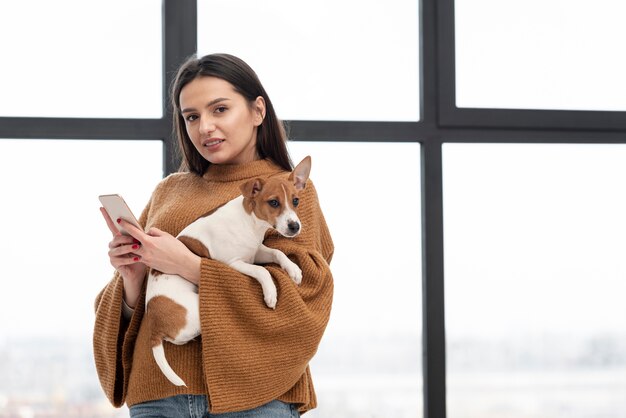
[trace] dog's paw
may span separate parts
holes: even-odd
[[[294,281],[297,285],[300,285],[302,281],[302,272],[300,268],[297,268],[297,273],[293,276],[291,276]]]
[[[302,280],[302,272],[300,268],[294,263],[292,263],[285,266],[285,270],[286,270],[288,274],[297,285],[300,285]]]
[[[272,291],[274,292],[270,292],[264,293],[264,300],[267,306],[272,309],[275,309],[277,302],[277,295],[276,291]]]

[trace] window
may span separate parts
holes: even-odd
[[[446,272],[445,288],[446,304],[448,418],[496,416],[521,417],[559,416],[580,417],[592,416],[621,417],[626,405],[626,308],[620,299],[626,292],[624,256],[626,228],[626,198],[621,190],[626,179],[626,145],[446,144],[444,148],[444,213]]]
[[[619,0],[599,0],[592,3],[581,0],[564,1],[558,0],[517,0],[511,1],[489,0],[455,0],[456,54],[456,102],[458,107],[480,108],[626,111],[626,85],[622,76],[626,70],[626,56],[616,52],[622,49],[622,41],[626,36],[626,28],[622,23],[626,5]]]
[[[22,267],[0,298],[0,377],[0,416],[123,417],[128,412],[110,407],[96,379],[91,350],[93,297],[113,271],[104,256],[108,234],[97,210],[97,191],[122,193],[135,212],[140,212],[157,180],[177,167],[163,86],[168,84],[181,60],[192,53],[228,52],[243,58],[256,70],[273,101],[279,116],[289,122],[294,160],[310,153],[313,157],[313,177],[337,247],[332,268],[336,279],[335,311],[312,367],[319,405],[311,417],[518,417],[557,416],[614,418],[625,409],[623,304],[622,244],[624,203],[620,200],[626,135],[626,88],[621,76],[626,68],[620,41],[626,34],[620,19],[626,10],[619,0],[579,1],[410,0],[321,2],[176,0],[148,0],[95,2],[27,0],[0,4],[3,67],[0,71],[0,171],[4,193],[0,213],[5,221],[0,248],[13,269]],[[373,253],[361,230],[366,224],[375,239],[394,238]],[[402,216],[384,225],[377,221],[397,196],[394,211]],[[348,213],[348,196],[365,204],[363,209]],[[143,156],[131,174],[119,169],[137,160],[129,155]],[[50,271],[63,271],[63,279],[48,279]],[[41,306],[32,316],[23,306]],[[33,231],[46,231],[34,243]],[[47,374],[24,372],[21,365]],[[33,301],[17,298],[27,291]],[[568,292],[560,292],[565,277]]]
[[[162,87],[161,8],[159,2],[148,0],[89,2],[78,0],[27,0],[0,3],[0,38],[5,40],[2,44],[3,64],[0,68],[0,84],[3,100],[0,100],[0,115],[26,117],[158,118],[162,115]]]
[[[111,235],[99,211],[98,194],[121,193],[137,217],[147,203],[153,188],[162,176],[162,141],[98,141],[0,140],[0,176],[3,180],[3,195],[0,216],[4,221],[2,236],[11,238],[0,240],[0,251],[4,256],[3,275],[10,288],[0,293],[1,332],[0,337],[0,407],[0,416],[50,416],[55,417],[124,416],[107,403],[96,376],[91,345],[95,297],[113,275],[113,268],[108,264],[107,253]]]

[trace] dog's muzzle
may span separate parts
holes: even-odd
[[[288,225],[288,231],[290,234],[291,235],[296,235],[300,230],[300,224],[297,222],[289,222]]]

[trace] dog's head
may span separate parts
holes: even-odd
[[[264,179],[256,178],[244,183],[241,188],[244,199],[244,206],[248,213],[254,213],[256,217],[267,222],[282,235],[286,237],[295,237],[301,231],[301,224],[296,212],[299,204],[299,193],[305,186],[309,176],[311,167],[311,158],[307,156],[296,166],[287,179],[277,178]]]

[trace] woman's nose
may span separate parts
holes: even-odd
[[[200,130],[202,134],[208,134],[214,132],[216,128],[214,121],[210,118],[201,118],[200,123]]]

